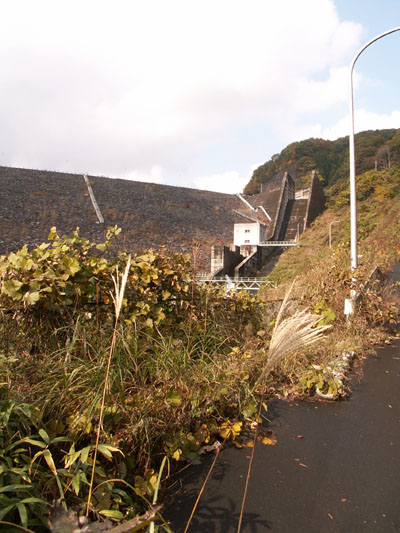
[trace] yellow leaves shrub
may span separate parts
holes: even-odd
[[[240,421],[232,421],[228,420],[220,425],[219,430],[219,434],[222,438],[227,439],[235,440],[237,436],[239,436],[241,432],[242,428],[242,422]]]

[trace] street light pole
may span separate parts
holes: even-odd
[[[354,272],[358,267],[357,232],[357,218],[355,164],[354,119],[353,77],[354,68],[356,62],[364,50],[378,40],[394,32],[400,31],[400,27],[396,27],[381,34],[372,39],[363,46],[358,52],[351,63],[350,74],[350,96],[349,100],[350,112],[350,124],[349,147],[350,185],[350,217],[351,261],[351,271]],[[354,287],[350,292],[350,299],[345,299],[345,305],[344,312],[348,317],[353,314],[356,307],[357,291]]]
[[[357,237],[357,217],[356,194],[355,165],[355,154],[354,131],[354,109],[353,86],[353,74],[355,63],[363,51],[376,41],[390,34],[400,30],[400,27],[396,27],[377,36],[365,44],[358,52],[351,63],[350,74],[350,97],[349,101],[350,107],[350,125],[349,148],[350,181],[350,213],[351,235],[351,270],[354,271],[358,266]]]

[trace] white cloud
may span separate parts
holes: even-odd
[[[380,114],[364,110],[365,109],[356,109],[354,114],[355,132],[359,132],[369,130],[383,129],[398,128],[400,125],[400,110],[395,110],[389,114]],[[337,123],[330,127],[321,130],[322,137],[328,139],[332,140],[349,135],[350,123],[349,115],[340,119]]]
[[[192,180],[196,188],[206,190],[230,194],[234,194],[241,193],[248,182],[251,176],[242,177],[237,171],[227,171],[221,173],[197,177]]]
[[[323,126],[319,121],[311,124],[305,124],[296,128],[295,130],[297,138],[305,139],[313,137],[331,140],[335,140],[349,135],[350,127],[350,122],[349,113],[329,126]],[[381,114],[361,109],[356,109],[354,114],[355,116],[355,133],[371,130],[399,128],[400,124],[400,110],[395,110],[388,114]]]
[[[326,110],[336,104],[348,101],[348,67],[330,68],[328,78],[324,80],[315,80],[303,77],[298,79],[296,89],[297,93],[302,95],[301,101],[294,99],[296,107],[296,115],[302,114],[313,113]]]
[[[110,176],[110,177],[128,180],[144,182],[160,184],[165,184],[165,178],[163,177],[163,173],[162,168],[158,165],[153,165],[149,172],[145,172],[136,170],[114,176]]]
[[[0,37],[0,85],[2,89],[0,112],[3,127],[0,133],[0,163],[96,173],[117,176],[142,176],[170,182],[173,176],[195,175],[196,161],[201,160],[209,147],[232,129],[261,122],[274,134],[300,132],[304,114],[325,111],[344,99],[343,65],[348,63],[359,43],[362,29],[358,24],[339,20],[333,0],[282,0],[278,2],[230,0],[133,0],[97,1],[7,0],[1,4],[2,30]],[[221,183],[242,183],[239,173],[233,171],[220,174]],[[156,164],[162,169],[159,175],[154,170]],[[196,179],[207,183],[207,175]],[[231,168],[236,166],[234,153]]]

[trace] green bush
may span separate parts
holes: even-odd
[[[93,491],[92,508],[102,515],[116,519],[129,518],[143,507],[143,482],[151,493],[154,471],[164,454],[175,460],[191,458],[200,445],[219,433],[220,424],[240,416],[241,406],[250,404],[253,397],[249,368],[256,363],[256,358],[249,360],[233,348],[243,344],[250,331],[259,329],[262,309],[246,292],[226,295],[222,290],[195,283],[187,257],[166,252],[138,254],[131,258],[119,321],[115,326],[114,283],[127,266],[128,254],[110,255],[110,240],[119,229],[110,228],[104,245],[96,245],[81,237],[78,230],[71,236],[59,237],[53,227],[49,237],[50,241],[30,251],[26,247],[0,258],[1,287],[0,296],[1,331],[0,348],[4,354],[0,371],[4,411],[11,404],[15,413],[21,409],[26,411],[12,437],[8,433],[2,442],[5,465],[18,464],[19,471],[9,473],[0,492],[4,505],[3,519],[40,530],[44,523],[48,502],[60,498],[69,506],[80,506],[87,496],[94,443],[99,422],[104,386],[107,392],[102,420],[101,442],[95,472],[95,485],[102,487]],[[104,378],[114,333],[115,341],[107,383]]]

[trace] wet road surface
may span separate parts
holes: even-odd
[[[277,440],[276,446],[256,445],[241,531],[246,532],[316,533],[347,532],[400,532],[400,340],[379,350],[377,357],[371,356],[364,362],[362,374],[354,377],[351,384],[352,392],[350,399],[334,403],[273,401],[269,405],[267,428],[273,430]],[[224,450],[219,457],[190,526],[189,532],[229,533],[237,530],[251,448]],[[183,486],[162,514],[169,519],[174,532],[182,533],[213,458],[209,456],[201,465],[190,467],[185,475]]]

